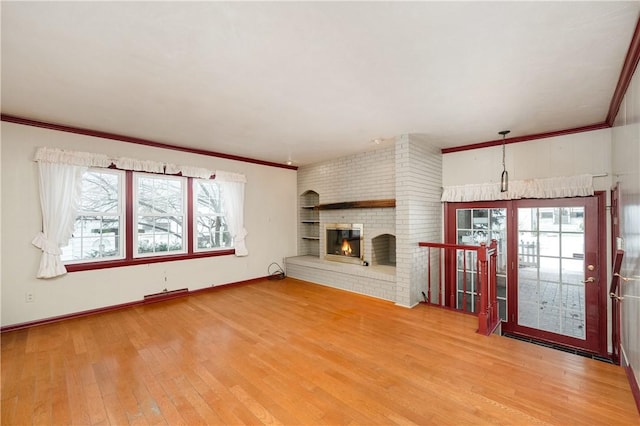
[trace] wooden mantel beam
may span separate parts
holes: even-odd
[[[396,203],[396,199],[383,199],[379,200],[372,200],[354,201],[334,203],[322,204],[315,207],[316,209],[321,210],[351,209],[360,208],[382,208],[395,207]]]

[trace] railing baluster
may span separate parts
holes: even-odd
[[[463,261],[463,284],[462,305],[462,309],[463,311],[467,311],[466,295],[467,295],[467,278],[466,261],[467,251],[463,249],[462,253]],[[457,268],[456,270],[456,275],[457,273]],[[457,292],[457,287],[456,289],[456,294]],[[456,250],[456,254],[457,256],[457,252]],[[456,297],[456,301],[457,303],[457,299]],[[455,279],[454,282],[456,282]]]
[[[444,273],[444,269],[443,267],[444,263],[444,259],[442,255],[444,249],[439,249],[438,252],[439,277],[439,287],[438,296],[439,294],[438,300],[438,304],[444,304],[443,301],[444,301],[443,286],[442,278]]]

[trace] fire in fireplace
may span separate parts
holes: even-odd
[[[351,263],[361,263],[363,259],[363,224],[327,224],[325,228],[326,248],[325,259]]]
[[[353,251],[349,242],[347,238],[344,238],[342,242],[341,251],[340,255],[341,254],[347,256],[351,256],[352,252]]]

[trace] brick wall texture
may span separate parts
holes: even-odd
[[[441,241],[442,211],[440,200],[442,172],[441,152],[420,135],[404,135],[397,138],[393,145],[375,150],[298,168],[298,192],[299,206],[307,205],[310,191],[317,193],[320,204],[396,198],[396,208],[325,210],[319,212],[319,240],[311,241],[298,238],[298,255],[317,257],[320,262],[286,261],[287,275],[312,282],[336,287],[393,301],[402,306],[413,306],[421,300],[421,292],[426,290],[426,251],[417,246],[418,241]],[[396,248],[392,250],[396,261],[395,276],[388,276],[389,267],[385,267],[385,274],[379,275],[373,268],[356,265],[332,265],[337,262],[324,261],[325,244],[324,226],[333,223],[359,223],[364,225],[364,260],[371,263],[373,254],[372,239],[385,234],[395,236]],[[299,238],[309,230],[309,224],[299,223]],[[304,219],[309,213],[299,208],[299,219]]]

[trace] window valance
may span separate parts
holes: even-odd
[[[186,165],[178,165],[174,164],[149,160],[143,160],[126,157],[111,158],[106,155],[93,153],[63,150],[55,148],[39,147],[35,154],[34,161],[38,162],[62,164],[90,167],[101,167],[106,168],[112,165],[119,169],[172,175],[179,174],[186,177],[190,177],[208,179],[215,175],[217,180],[221,180],[239,182],[246,182],[246,177],[242,174],[223,171],[217,171],[201,167]]]
[[[119,169],[173,175],[180,174],[185,177],[209,179],[214,175],[221,190],[227,224],[234,242],[235,256],[247,256],[248,252],[245,240],[248,233],[244,226],[244,194],[246,178],[243,174],[221,171],[215,171],[200,167],[179,165],[149,160],[142,160],[125,157],[111,158],[103,154],[61,150],[54,148],[41,147],[36,150],[34,160],[38,165],[41,208],[43,221],[41,230],[31,242],[42,251],[40,266],[37,274],[37,278],[52,278],[65,274],[67,271],[61,259],[62,247],[66,247],[73,235],[76,218],[82,195],[83,175],[90,167],[107,168],[113,165]]]
[[[33,161],[44,163],[64,164],[87,167],[101,167],[105,168],[110,166],[113,161],[103,154],[97,154],[82,152],[61,150],[59,149],[42,147],[37,150]]]
[[[590,196],[594,194],[592,175],[579,175],[575,176],[569,176],[511,181],[509,183],[509,192],[500,192],[500,183],[492,183],[452,186],[444,187],[441,202],[459,202],[504,200],[530,198],[538,198],[536,199]]]

